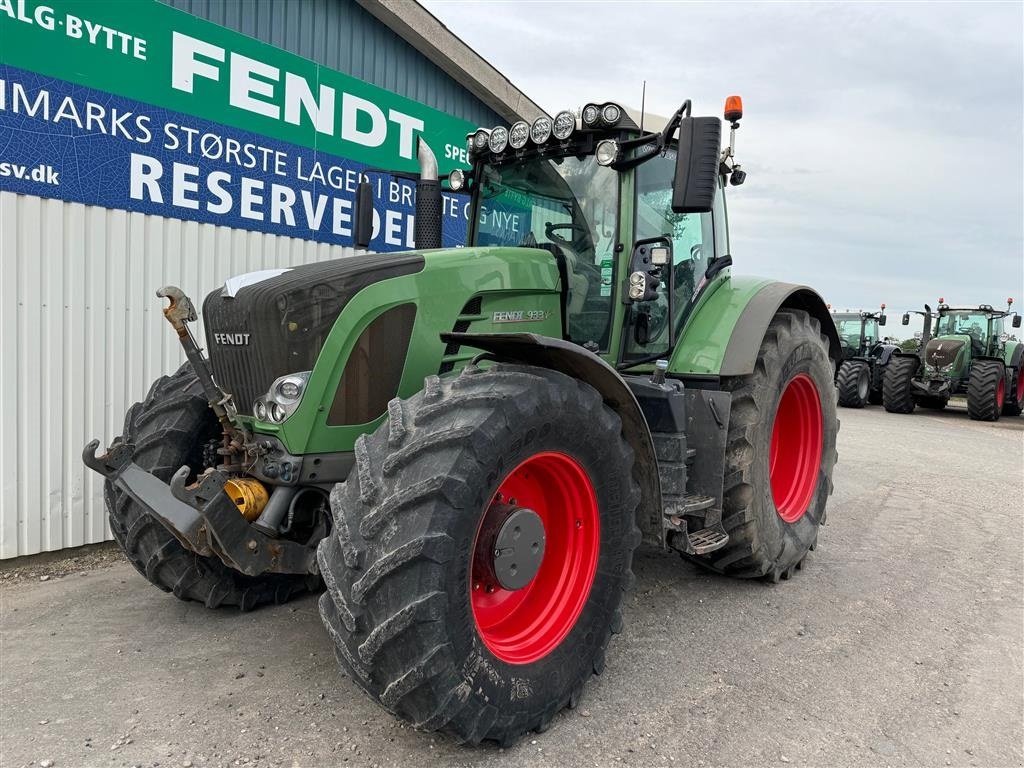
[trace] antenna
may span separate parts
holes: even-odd
[[[642,88],[641,111],[640,130],[642,134],[643,131],[645,108],[646,80],[643,80]]]

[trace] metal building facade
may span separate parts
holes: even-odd
[[[0,559],[110,540],[99,478],[81,465],[81,447],[94,436],[105,443],[121,432],[123,416],[130,404],[144,397],[152,380],[177,368],[184,359],[154,293],[163,284],[181,285],[197,302],[233,274],[350,255],[352,249],[293,238],[13,193],[0,191],[0,323],[3,329],[0,366],[0,502]],[[164,0],[172,6],[475,123],[492,125],[500,119],[482,102],[352,0]]]
[[[360,79],[479,125],[491,126],[504,121],[455,80],[352,0],[160,0],[171,6]]]

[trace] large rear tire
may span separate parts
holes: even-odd
[[[847,360],[842,363],[837,374],[836,385],[838,396],[838,404],[843,407],[852,408],[863,408],[868,401],[871,388],[871,372],[870,367],[866,362],[858,360]]]
[[[202,557],[185,549],[166,529],[125,493],[109,482],[105,482],[104,497],[112,533],[131,564],[151,583],[183,600],[200,602],[211,608],[234,605],[246,611],[266,603],[283,603],[294,595],[320,586],[318,578],[275,574],[250,577],[233,570],[214,556]],[[183,464],[196,469],[202,467],[204,446],[219,434],[219,427],[203,395],[201,386],[191,366],[187,363],[173,375],[161,377],[152,386],[144,401],[133,405],[125,417],[123,440],[135,445],[134,462],[166,483]]]
[[[723,386],[733,394],[725,467],[723,524],[730,537],[725,548],[695,560],[712,569],[733,576],[751,578],[788,579],[817,542],[819,527],[824,524],[827,500],[832,491],[832,472],[837,459],[836,442],[838,427],[827,338],[821,333],[818,321],[802,310],[778,311],[764,335],[753,375],[723,380]]]
[[[883,378],[883,404],[887,412],[894,413],[908,414],[913,412],[916,404],[913,395],[912,381],[920,363],[917,357],[909,355],[898,355],[894,354],[887,365]]]
[[[560,710],[577,702],[586,679],[602,670],[610,634],[620,631],[622,594],[631,581],[632,554],[641,537],[634,516],[640,493],[631,473],[633,453],[621,435],[621,421],[591,386],[551,370],[500,364],[484,372],[472,365],[456,378],[427,377],[423,391],[406,401],[392,400],[384,424],[356,443],[356,469],[331,495],[335,530],[319,547],[318,559],[328,590],[320,599],[321,616],[333,640],[339,664],[370,697],[401,718],[424,730],[447,730],[462,742],[475,743],[488,739],[510,744],[528,730],[544,730]],[[526,584],[516,588],[497,577],[501,534],[524,507],[537,515],[547,540]]]
[[[971,366],[967,395],[968,414],[972,420],[991,421],[998,421],[1005,403],[1005,390],[1006,370],[1002,361],[981,359],[974,361]]]

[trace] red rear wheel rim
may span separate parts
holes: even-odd
[[[486,646],[496,657],[510,664],[530,664],[550,654],[573,628],[585,605],[593,583],[600,549],[600,525],[596,493],[586,472],[577,461],[565,454],[554,452],[541,452],[522,462],[504,478],[488,508],[489,512],[501,501],[532,509],[542,519],[546,539],[543,559],[534,578],[522,589],[508,591],[496,583],[486,583],[488,570],[474,544],[470,586],[472,610],[478,633]]]
[[[1023,369],[1018,370],[1016,388],[1016,401],[1019,405],[1024,399],[1024,367]]]
[[[823,438],[823,422],[819,392],[813,380],[806,373],[800,373],[788,382],[779,402],[773,425],[769,461],[769,473],[773,499],[779,516],[787,523],[794,523],[802,517],[809,506],[817,484],[821,461]]]
[[[997,409],[1003,407],[1005,396],[1005,383],[1004,378],[1000,378],[997,385],[996,400]]]

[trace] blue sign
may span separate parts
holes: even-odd
[[[355,191],[367,166],[351,160],[7,66],[0,66],[0,190],[275,234],[351,247]],[[381,252],[413,249],[415,184],[382,173],[365,173],[375,192],[374,235],[369,248]],[[445,192],[443,207],[443,243],[446,248],[466,244],[469,197]]]

